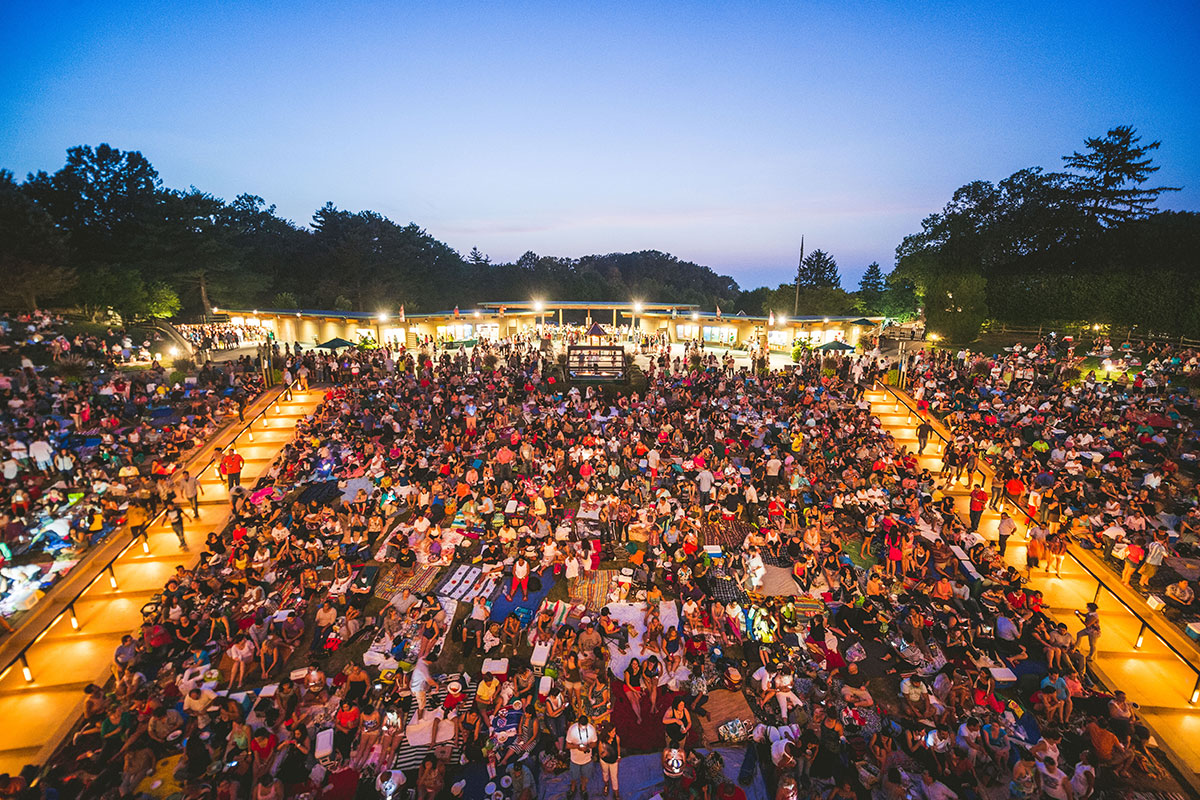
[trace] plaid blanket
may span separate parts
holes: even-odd
[[[726,604],[735,602],[741,604],[748,602],[749,598],[748,594],[730,578],[713,575],[711,571],[705,579],[707,585],[707,594],[714,599]]]
[[[569,598],[574,603],[580,603],[586,606],[590,611],[597,612],[606,604],[608,594],[619,571],[608,569],[602,569],[581,574],[572,584],[569,588]]]
[[[442,568],[434,566],[417,567],[411,575],[403,575],[397,565],[388,565],[376,583],[374,595],[388,602],[405,588],[409,588],[413,594],[422,594],[430,591],[436,583]]]

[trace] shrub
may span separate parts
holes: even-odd
[[[78,379],[87,371],[87,361],[80,355],[68,353],[60,357],[55,364],[55,370],[60,377]]]

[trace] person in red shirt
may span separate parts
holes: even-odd
[[[230,491],[235,487],[240,485],[240,477],[245,461],[243,457],[232,447],[231,447],[222,458],[220,462],[220,471],[227,481],[227,487]]]
[[[1022,498],[1026,488],[1024,483],[1018,475],[1013,475],[1005,484],[1005,490],[1008,497],[1016,506],[1020,507]]]
[[[976,483],[970,494],[970,500],[969,511],[971,527],[971,531],[977,531],[988,497],[987,493],[984,492],[981,485]]]

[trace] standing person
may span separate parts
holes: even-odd
[[[970,530],[973,532],[978,530],[979,524],[986,504],[989,496],[984,492],[980,484],[975,484],[970,494],[969,504]]]
[[[1076,641],[1077,647],[1082,639],[1086,637],[1089,642],[1089,651],[1085,660],[1089,662],[1095,657],[1096,643],[1101,633],[1098,608],[1095,602],[1089,602],[1086,607],[1086,612],[1076,611],[1076,615],[1080,617],[1085,626],[1076,634]]]
[[[149,515],[144,505],[139,502],[134,502],[129,505],[126,514],[126,521],[129,526],[133,540],[139,538],[145,534],[149,519]]]
[[[1146,548],[1146,553],[1140,573],[1140,583],[1143,588],[1149,589],[1149,583],[1155,576],[1164,559],[1168,553],[1165,534],[1158,532]]]
[[[528,580],[530,568],[529,563],[522,554],[517,559],[513,566],[512,581],[509,592],[507,594],[507,601],[512,601],[518,588],[522,590],[523,600],[528,601]]]
[[[933,429],[927,420],[922,419],[921,423],[917,428],[916,432],[918,443],[918,455],[922,454],[928,442],[929,436],[933,433]]]
[[[177,535],[181,549],[185,551],[189,550],[184,531],[183,512],[172,499],[167,506],[165,512],[165,516],[175,534]]]
[[[686,752],[683,747],[673,742],[668,742],[662,754],[662,766],[664,782],[664,797],[674,798],[678,797],[682,784],[687,757]]]
[[[1016,530],[1016,524],[1006,511],[1002,511],[997,530],[999,554],[1003,557],[1006,553],[1007,541]]]
[[[1140,569],[1145,554],[1144,541],[1143,537],[1138,537],[1127,545],[1121,579],[1121,583],[1126,586],[1131,586],[1131,580],[1135,578]]]
[[[621,748],[620,739],[613,724],[609,724],[604,727],[600,735],[599,751],[604,795],[608,795],[611,785],[613,800],[620,800],[619,789],[619,764],[621,756]]]
[[[598,737],[595,727],[590,724],[587,715],[579,713],[575,723],[567,730],[566,743],[570,753],[570,762],[568,798],[574,797],[577,787],[584,800],[588,798],[587,789],[592,770],[593,753],[598,744]]]
[[[431,691],[436,691],[440,688],[438,682],[432,677],[430,669],[430,660],[426,657],[422,657],[417,660],[410,677],[409,687],[416,702],[416,717],[418,721],[423,720],[427,694]]]
[[[193,476],[186,468],[181,475],[180,488],[183,496],[192,509],[194,519],[199,519],[198,506],[198,496],[204,493],[203,488],[200,483],[198,476]]]
[[[231,491],[236,487],[241,485],[241,473],[245,463],[244,459],[232,445],[222,458],[220,462],[220,473],[226,478],[227,484],[227,488]]]

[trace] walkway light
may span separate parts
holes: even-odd
[[[23,674],[25,681],[30,683],[33,682],[33,676],[25,654],[23,652],[20,656],[20,660],[23,666]]]
[[[74,630],[78,631],[80,627],[80,624],[73,605],[68,606],[70,624]]]

